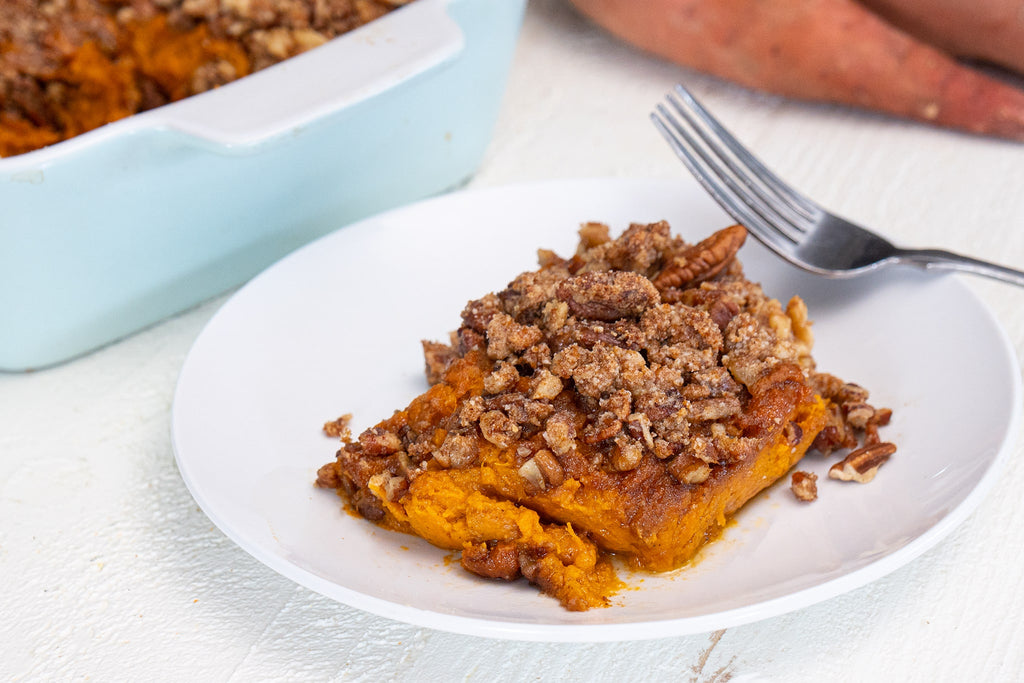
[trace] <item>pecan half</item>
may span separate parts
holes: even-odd
[[[886,462],[897,449],[895,445],[889,442],[883,442],[863,447],[853,451],[841,461],[833,465],[829,471],[829,477],[845,481],[855,481],[859,483],[868,483],[874,478],[879,467]]]
[[[712,278],[728,265],[745,241],[747,231],[742,225],[734,225],[718,231],[699,243],[689,247],[673,258],[669,263],[653,280],[655,287],[660,291],[672,288],[680,288]]]

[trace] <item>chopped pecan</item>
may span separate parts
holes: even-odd
[[[479,333],[485,333],[493,316],[501,311],[501,305],[497,296],[491,293],[479,299],[469,301],[460,314],[465,327]]]
[[[498,361],[495,365],[493,370],[484,378],[484,392],[491,395],[500,393],[513,387],[518,381],[520,377],[519,372],[513,364],[505,361]]]
[[[520,356],[520,361],[534,369],[543,368],[549,365],[551,361],[551,350],[547,343],[541,343],[532,346],[523,351]]]
[[[718,231],[699,243],[685,249],[670,262],[654,279],[654,286],[660,291],[672,288],[680,288],[712,278],[724,269],[734,257],[745,241],[746,229],[741,225],[734,225]]]
[[[540,471],[546,484],[555,488],[564,482],[564,471],[560,463],[550,450],[543,449],[535,453],[533,459],[536,465]]]
[[[558,256],[556,252],[548,249],[541,248],[537,250],[538,264],[543,268],[547,268],[561,265],[565,265],[565,260]]]
[[[739,307],[736,303],[729,299],[723,298],[719,298],[712,303],[707,310],[709,315],[718,327],[724,332],[729,323],[739,312]]]
[[[338,489],[342,487],[341,473],[337,461],[333,461],[321,466],[318,470],[315,485],[320,488],[334,489]]]
[[[613,470],[618,471],[627,471],[635,469],[639,464],[643,454],[643,446],[638,442],[620,434],[614,441],[614,443],[611,454],[610,464]]]
[[[409,482],[407,478],[403,476],[394,476],[380,475],[382,488],[386,499],[390,501],[396,501],[409,490]]]
[[[796,446],[803,440],[803,430],[799,423],[789,420],[783,430],[783,434],[786,441],[790,446]]]
[[[425,373],[429,384],[433,385],[441,381],[444,372],[451,360],[456,357],[455,349],[446,344],[423,340],[422,345],[424,354],[425,366]]]
[[[479,396],[475,396],[466,400],[459,409],[458,414],[458,424],[462,427],[467,427],[479,421],[481,416],[485,412],[483,399]]]
[[[809,319],[806,304],[800,297],[794,295],[787,304],[786,309],[786,314],[790,318],[793,335],[797,340],[805,345],[808,352],[813,345],[814,339],[813,332],[811,328],[812,324]]]
[[[869,397],[869,392],[864,388],[854,383],[844,383],[839,389],[834,398],[838,403],[861,403],[866,401]]]
[[[359,436],[359,441],[363,448],[364,453],[371,456],[378,456],[389,455],[402,449],[402,441],[398,435],[381,427],[377,426],[366,430]]]
[[[506,448],[512,445],[520,432],[520,427],[501,411],[493,410],[482,414],[479,420],[480,431],[486,440],[500,448]]]
[[[353,416],[349,413],[341,416],[334,420],[327,422],[323,425],[323,430],[326,435],[333,438],[340,438],[346,442],[351,441],[351,434],[349,426]]]
[[[541,323],[548,332],[555,332],[562,328],[566,323],[569,313],[569,306],[563,301],[554,300],[546,303],[543,308],[541,315]]]
[[[537,400],[551,400],[558,396],[561,392],[563,388],[562,381],[548,370],[544,369],[537,372],[534,377],[532,383],[533,388],[531,398]]]
[[[670,474],[678,481],[685,484],[698,484],[707,480],[710,475],[710,466],[702,460],[698,459],[686,454],[681,454],[670,460],[667,467]]]
[[[829,421],[815,438],[812,447],[824,455],[828,455],[835,450],[846,448],[856,448],[857,444],[856,436],[853,430],[846,422],[839,406],[831,404],[829,414]]]
[[[866,403],[860,402],[847,402],[842,405],[842,409],[848,424],[859,429],[864,429],[869,421],[873,418],[875,411],[873,407]]]
[[[433,454],[435,460],[444,467],[463,468],[470,466],[476,460],[479,450],[479,444],[476,438],[465,434],[449,433],[439,448]]]
[[[658,438],[653,440],[653,446],[652,450],[656,458],[660,460],[666,460],[672,456],[682,452],[683,448],[681,444],[669,442],[664,439]]]
[[[879,467],[886,462],[897,449],[894,444],[887,442],[882,442],[854,450],[841,461],[833,465],[829,471],[829,477],[845,481],[855,481],[859,483],[868,483],[874,478]]]
[[[891,420],[892,410],[888,408],[874,409],[874,415],[869,419],[864,427],[865,436],[864,437],[864,445],[871,445],[881,443],[878,427],[887,425]]]
[[[536,453],[518,469],[518,473],[535,489],[543,491],[550,487],[558,487],[564,480],[564,470],[553,453],[545,448]]]
[[[604,412],[599,414],[596,420],[589,424],[584,428],[581,440],[585,443],[590,444],[594,444],[613,437],[621,432],[623,424],[612,412]]]
[[[635,413],[628,416],[625,423],[627,431],[634,439],[641,440],[646,444],[648,448],[654,450],[654,441],[651,434],[651,421],[645,413]]]
[[[518,474],[528,483],[528,491],[531,489],[543,491],[547,486],[539,466],[533,457],[525,462],[518,469]]]
[[[802,471],[795,471],[792,475],[790,488],[797,499],[806,502],[810,502],[817,499],[817,475],[813,473]]]
[[[525,272],[516,277],[506,288],[497,294],[503,311],[521,323],[532,324],[540,321],[544,307],[555,298],[555,290],[568,274],[564,268],[554,266],[550,268],[532,272]]]
[[[616,417],[620,419],[626,419],[631,412],[632,398],[631,392],[625,389],[621,389],[600,400],[599,405],[603,409],[611,413]]]
[[[522,426],[540,427],[555,410],[550,401],[533,400],[520,393],[502,393],[483,402],[487,410],[500,409],[514,422]]]
[[[606,321],[574,319],[574,323],[567,325],[563,332],[568,339],[588,348],[592,348],[600,344],[610,345],[625,349],[639,351],[647,340],[639,326],[634,323],[629,319],[622,319],[610,322]]]
[[[726,395],[718,398],[709,398],[691,402],[688,416],[690,420],[695,422],[719,420],[739,413],[741,409],[740,400],[734,395]]]
[[[385,517],[385,512],[380,500],[367,488],[360,488],[353,493],[351,497],[352,504],[360,515],[370,521],[375,522],[380,521]]]
[[[506,580],[514,580],[520,575],[519,558],[519,551],[515,542],[511,541],[500,541],[491,546],[484,543],[473,545],[469,545],[463,549],[460,561],[461,566],[472,573],[488,578],[498,578]]]
[[[810,374],[810,379],[815,391],[825,398],[835,399],[844,383],[842,379],[828,373],[820,372],[814,372]]]
[[[486,332],[488,356],[495,359],[501,359],[506,358],[513,353],[522,351],[544,340],[543,334],[537,326],[519,324],[507,314],[499,313],[493,316],[488,324]]]
[[[874,414],[870,422],[878,426],[883,426],[888,425],[891,420],[892,412],[891,408],[876,408]]]
[[[650,306],[659,302],[659,293],[648,279],[640,274],[628,271],[611,271],[609,272],[587,272],[570,278],[561,283],[556,290],[558,299],[566,303],[570,311],[576,316],[595,320],[612,321],[624,318],[637,316]]]
[[[566,412],[558,412],[548,417],[543,435],[545,441],[554,453],[561,455],[565,455],[576,450],[576,430],[571,415]]]
[[[605,224],[597,222],[588,222],[582,224],[578,232],[580,240],[577,252],[581,254],[591,248],[611,241],[609,226]]]
[[[524,577],[529,581],[533,582],[540,578],[540,563],[542,559],[548,555],[551,550],[550,546],[540,546],[523,544],[518,546],[518,559],[521,572]]]

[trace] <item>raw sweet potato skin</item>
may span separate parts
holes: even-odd
[[[629,0],[571,0],[582,13],[614,35],[642,49],[672,61],[762,91],[803,99],[847,104],[961,130],[1024,141],[1024,92],[957,63],[953,58],[894,27],[853,0],[648,0],[641,5]]]
[[[1019,0],[858,0],[893,25],[930,44],[934,45],[955,56],[985,61],[1024,74],[1024,4]]]

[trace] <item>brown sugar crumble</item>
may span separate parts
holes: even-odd
[[[323,426],[323,430],[326,435],[333,438],[337,438],[347,443],[351,441],[351,433],[349,425],[352,419],[352,414],[345,414],[334,420],[326,422]]]
[[[423,342],[429,389],[404,409],[342,445],[335,460],[319,469],[317,486],[337,490],[360,515],[387,528],[421,536],[440,548],[461,552],[462,567],[481,576],[510,580],[524,577],[572,611],[604,606],[622,586],[609,558],[619,555],[637,569],[662,572],[685,564],[753,496],[784,475],[813,447],[825,454],[878,444],[878,428],[888,422],[891,412],[868,405],[866,390],[817,370],[811,354],[813,335],[805,304],[795,296],[784,306],[746,278],[736,255],[746,236],[742,226],[729,227],[692,246],[661,223],[632,225],[615,239],[602,223],[584,223],[577,252],[568,259],[540,250],[540,269],[519,275],[503,290],[469,302],[449,343]],[[816,495],[815,474],[795,473],[792,490],[799,497]]]
[[[375,19],[412,0],[3,0],[0,4],[0,157],[17,155],[70,138],[116,120],[212,89],[310,49]]]

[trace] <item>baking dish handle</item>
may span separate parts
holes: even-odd
[[[418,0],[326,44],[208,93],[187,99],[148,113],[152,118],[149,123],[174,129],[219,145],[233,148],[253,146],[279,135],[294,131],[319,118],[352,106],[446,62],[460,53],[464,46],[464,37],[459,25],[448,15],[449,0]],[[354,64],[360,65],[358,70],[348,67]]]

